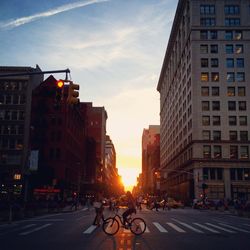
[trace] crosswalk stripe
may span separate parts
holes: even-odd
[[[180,221],[179,221],[175,219],[171,219],[186,227],[192,230],[193,231],[197,232],[198,233],[204,233],[204,232],[200,230],[193,227],[192,226]]]
[[[97,227],[96,225],[92,225],[82,233],[87,234],[89,234],[93,232]]]
[[[208,227],[204,225],[202,225],[198,223],[192,223],[195,225],[209,231],[215,233],[220,233],[220,232]]]
[[[18,235],[27,235],[34,232],[38,231],[51,225],[53,224],[45,224],[45,225],[32,229],[32,230],[21,233]]]
[[[36,225],[37,224],[30,224],[25,226],[19,229],[22,229],[20,230],[24,229],[29,228]]]
[[[157,222],[153,222],[153,223],[159,231],[163,233],[167,233],[168,231],[158,223]]]
[[[235,231],[232,231],[228,229],[226,229],[222,227],[209,223],[204,223],[206,224],[213,227],[221,230],[229,233],[235,233]]]
[[[219,223],[220,225],[233,229],[241,232],[250,233],[250,231],[238,228],[239,227],[235,227],[227,224],[221,223]]]
[[[186,233],[186,231],[185,231],[176,225],[172,223],[165,223],[167,224],[171,227],[177,231],[182,233]]]
[[[144,223],[142,221],[140,224],[141,229],[143,230],[144,228]],[[146,227],[145,232],[148,233],[150,232],[147,226]]]

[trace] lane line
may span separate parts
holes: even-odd
[[[53,224],[45,224],[45,225],[38,227],[32,230],[21,233],[18,235],[27,235],[34,232],[38,231],[51,225]]]
[[[233,229],[241,232],[250,233],[250,231],[246,230],[236,227],[226,224],[222,223],[219,223],[220,225]]]
[[[237,233],[234,231],[232,231],[228,229],[226,229],[222,227],[209,223],[204,223],[206,224],[213,227],[221,230],[229,233]]]
[[[197,226],[209,231],[215,233],[221,233],[218,231],[213,229],[201,224],[197,223],[192,223],[195,224]]]
[[[163,233],[167,233],[168,231],[158,223],[157,222],[153,222],[153,223],[158,230]]]
[[[250,228],[250,224],[244,224],[242,225],[249,226]]]
[[[141,229],[143,230],[144,227],[144,223],[142,221],[140,224]],[[147,226],[146,225],[145,233],[149,233],[150,232]]]
[[[165,223],[167,224],[175,230],[181,233],[186,233],[186,231],[174,224],[169,222],[170,223]]]
[[[37,224],[31,224],[27,225],[19,229],[20,230],[24,229],[29,228],[36,225]]]
[[[65,219],[31,219],[28,221],[35,222],[54,222],[65,221]]]
[[[88,229],[83,232],[83,234],[89,234],[93,232],[97,227],[96,225],[91,225]]]
[[[204,232],[198,229],[193,227],[190,225],[188,225],[188,224],[175,219],[173,219],[173,220],[186,227],[195,232],[200,233],[204,233]]]

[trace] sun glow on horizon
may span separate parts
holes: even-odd
[[[124,185],[126,191],[132,191],[133,185],[134,187],[137,183],[137,178],[139,174],[139,170],[137,168],[125,167],[121,168],[119,168],[119,174],[120,174],[122,178],[122,182]]]

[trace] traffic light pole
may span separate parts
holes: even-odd
[[[66,77],[67,79],[67,74],[71,72],[70,71],[69,69],[64,69],[66,70],[61,70],[47,71],[31,72],[14,73],[0,74],[0,77],[21,76],[30,75],[34,75],[49,74],[65,73],[66,73]]]

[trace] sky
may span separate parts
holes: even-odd
[[[69,68],[71,72],[71,79],[80,86],[80,102],[92,102],[94,106],[104,106],[108,114],[107,127],[107,133],[113,141],[116,151],[118,172],[122,177],[128,189],[136,183],[136,179],[141,171],[141,141],[143,129],[151,125],[156,125],[160,123],[159,115],[160,105],[159,100],[160,96],[156,89],[178,0],[41,0],[37,1],[31,0],[0,0],[0,66],[26,66],[35,67],[37,63],[43,71],[56,70]],[[58,79],[66,76],[58,74],[53,76]]]

